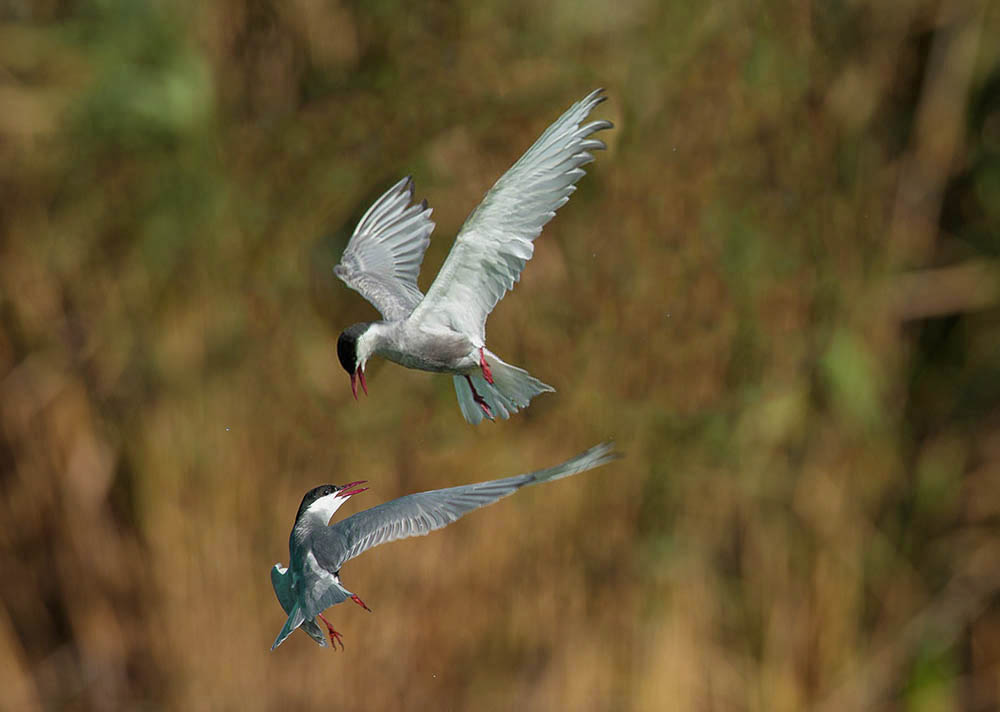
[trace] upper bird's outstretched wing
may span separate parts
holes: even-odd
[[[606,98],[600,88],[569,108],[492,187],[464,224],[451,251],[425,297],[413,312],[413,318],[429,325],[437,324],[485,339],[485,320],[501,297],[517,282],[526,263],[533,255],[533,241],[575,189],[575,184],[585,173],[582,167],[595,159],[589,151],[606,148],[602,141],[588,137],[600,130],[612,128],[610,121],[602,120],[580,125],[592,109]]]
[[[424,296],[417,285],[417,276],[435,224],[429,219],[432,212],[425,201],[410,206],[413,192],[413,180],[409,176],[399,181],[376,201],[360,220],[334,272],[347,285],[358,292],[377,308],[386,320],[397,320],[407,317]]]
[[[557,466],[527,474],[490,481],[407,495],[355,514],[329,527],[329,536],[339,544],[328,549],[337,553],[337,558],[319,562],[327,569],[337,572],[343,563],[380,544],[404,538],[425,535],[457,520],[469,512],[497,501],[524,486],[559,479],[595,468],[621,457],[613,451],[613,442],[598,445]]]

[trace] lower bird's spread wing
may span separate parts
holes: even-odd
[[[343,563],[380,544],[404,538],[423,535],[452,523],[471,511],[497,501],[524,486],[559,479],[595,468],[619,457],[613,450],[613,443],[602,443],[557,466],[527,474],[485,482],[417,493],[399,498],[353,515],[329,527],[325,536],[336,543],[328,547],[329,555],[322,565],[332,571],[338,571]]]
[[[291,589],[291,578],[287,569],[276,563],[271,570],[271,580],[274,591],[279,602],[286,614],[290,614],[295,606],[294,594]],[[301,628],[322,647],[327,647],[326,639],[318,625],[311,619],[303,619]],[[280,645],[280,640],[275,642]],[[289,629],[288,633],[293,632]]]
[[[417,285],[418,273],[434,227],[426,201],[410,206],[413,190],[413,180],[408,177],[398,182],[376,201],[360,220],[334,272],[347,285],[361,294],[380,311],[386,320],[397,320],[407,317],[424,296]]]
[[[463,226],[450,253],[422,302],[414,309],[413,318],[429,325],[440,325],[485,339],[485,320],[497,302],[519,279],[521,272],[533,253],[533,241],[575,189],[575,184],[585,173],[582,167],[593,160],[590,151],[604,148],[603,142],[589,137],[597,131],[613,127],[611,123],[603,120],[581,125],[592,109],[605,98],[598,89],[570,107],[493,186]]]

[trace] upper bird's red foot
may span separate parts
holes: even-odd
[[[335,630],[326,618],[321,614],[319,614],[319,618],[321,619],[328,629],[328,632],[330,637],[331,645],[334,651],[336,650],[336,644],[339,643],[341,647],[341,650],[345,650],[344,645],[341,639],[341,634]]]
[[[480,347],[480,364],[484,377],[489,384],[493,385],[494,381],[491,370],[484,356],[484,348]]]
[[[471,389],[474,401],[478,404],[483,411],[486,417],[492,421],[496,420],[495,419],[489,406],[483,397],[478,393],[473,385],[470,377],[466,375],[467,382]]]
[[[351,599],[367,611],[372,612],[370,608],[355,594],[352,594]]]

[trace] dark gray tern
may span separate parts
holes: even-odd
[[[322,632],[314,619],[318,617],[327,628],[332,646],[343,645],[340,635],[323,615],[324,609],[349,599],[370,611],[361,599],[343,586],[339,575],[342,565],[371,548],[394,540],[424,535],[448,525],[475,509],[491,504],[525,486],[556,480],[595,468],[620,457],[613,449],[613,443],[602,443],[557,466],[512,477],[407,495],[360,512],[330,526],[329,521],[338,508],[351,496],[367,489],[363,480],[339,486],[327,484],[309,490],[301,502],[289,540],[290,565],[287,569],[277,562],[271,570],[272,584],[279,602],[289,617],[272,645],[272,651],[299,626],[322,646],[326,645]]]
[[[336,345],[340,362],[351,378],[352,392],[357,399],[357,380],[366,394],[365,366],[374,353],[409,368],[452,374],[461,411],[468,422],[476,425],[485,418],[508,417],[540,393],[555,390],[520,368],[506,363],[485,346],[485,325],[488,316],[507,291],[512,289],[534,250],[533,242],[544,226],[568,200],[585,171],[581,167],[595,160],[590,151],[606,148],[603,142],[590,136],[613,125],[604,119],[581,125],[593,108],[605,99],[600,88],[570,107],[490,189],[482,201],[466,220],[450,252],[425,296],[418,287],[417,276],[434,227],[426,201],[412,205],[413,180],[405,177],[383,194],[361,218],[334,273],[376,307],[385,320],[355,324],[342,332]]]

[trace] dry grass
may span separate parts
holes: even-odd
[[[985,0],[813,3],[592,2],[435,4],[222,1],[198,3],[50,2],[9,6],[0,30],[0,668],[0,709],[413,709],[988,710],[1000,706],[1000,55],[998,6]],[[489,321],[495,350],[558,388],[511,421],[475,429],[462,423],[449,380],[373,363],[369,398],[356,405],[333,352],[337,330],[374,312],[330,272],[366,201],[408,172],[439,223],[424,267],[424,287],[480,195],[562,109],[597,85],[611,97],[597,112],[617,125],[576,195],[545,231],[521,283]],[[610,436],[628,455],[620,464],[522,494],[428,538],[379,548],[345,567],[343,578],[376,612],[345,605],[329,611],[349,646],[335,655],[297,634],[274,654],[267,650],[284,619],[269,587],[268,567],[287,558],[287,532],[302,492],[323,481],[371,480],[349,511],[412,491],[513,474],[552,464]]]

